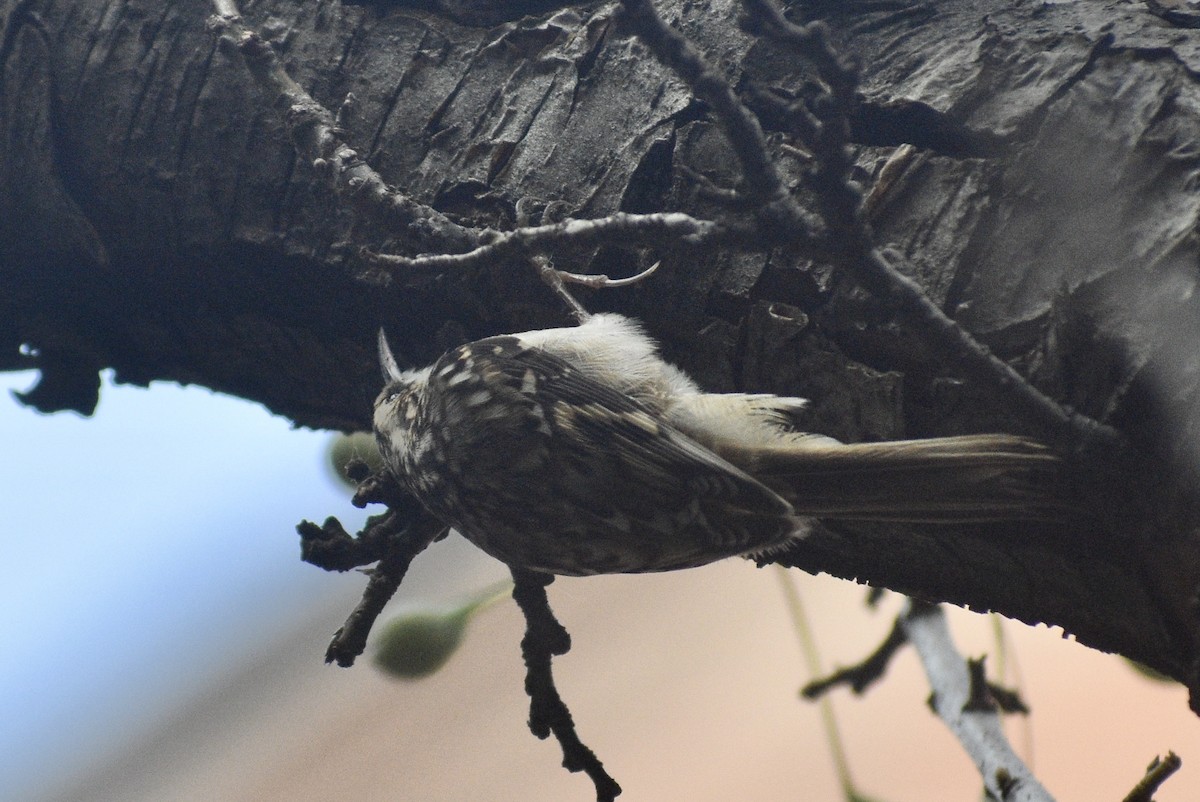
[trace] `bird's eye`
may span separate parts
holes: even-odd
[[[391,388],[385,388],[377,398],[375,404],[377,407],[383,405],[390,405],[397,401],[404,393],[404,388],[398,386]]]

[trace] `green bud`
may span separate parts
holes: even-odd
[[[441,668],[458,648],[470,615],[466,607],[450,611],[415,611],[392,619],[386,623],[379,637],[374,661],[377,666],[388,674],[407,679],[418,679],[429,675]]]
[[[429,606],[411,609],[387,621],[380,630],[375,645],[374,664],[386,673],[404,679],[419,679],[434,673],[444,665],[459,647],[468,623],[475,615],[509,594],[511,590],[511,581],[506,580],[474,594],[454,607],[439,607]]]

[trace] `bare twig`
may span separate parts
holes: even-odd
[[[808,620],[800,594],[791,572],[781,567],[774,572],[779,579],[785,599],[810,676],[817,676],[823,672],[814,634]],[[817,700],[826,737],[837,776],[845,798],[851,800],[864,798],[857,791],[831,700],[828,696],[822,695]]]
[[[532,261],[540,277],[563,302],[567,306],[577,323],[583,324],[591,315],[566,287],[563,272],[555,269],[550,259],[540,255],[533,257]]]
[[[1153,802],[1153,795],[1164,782],[1182,766],[1182,760],[1173,752],[1169,752],[1165,758],[1155,758],[1148,767],[1145,775],[1124,798],[1122,802]]]
[[[992,705],[986,710],[971,709],[972,685],[969,667],[953,644],[941,607],[909,600],[900,618],[908,639],[916,649],[933,690],[932,705],[977,766],[989,795],[1003,802],[1053,802],[1051,796],[1016,754],[1005,738],[999,715]]]
[[[427,514],[419,517],[398,536],[390,540],[385,553],[370,573],[370,578],[359,603],[335,634],[326,652],[326,663],[334,662],[343,667],[349,667],[365,649],[369,633],[380,613],[399,587],[413,559],[431,543],[444,533],[448,527]]]
[[[744,192],[765,205],[788,197],[786,186],[776,166],[768,154],[765,137],[759,121],[741,102],[728,82],[708,66],[701,55],[686,37],[669,26],[658,14],[650,0],[621,0],[629,21],[662,63],[672,69],[704,100],[711,105],[741,165],[746,181]]]
[[[816,168],[807,174],[828,230],[827,242],[834,262],[853,276],[856,282],[880,298],[891,299],[931,346],[968,378],[995,393],[1011,405],[1047,439],[1063,450],[1113,450],[1123,442],[1116,430],[1065,409],[1036,389],[930,301],[918,284],[900,272],[874,245],[872,234],[864,216],[862,193],[848,180],[853,165],[848,151],[848,117],[857,83],[856,71],[844,64],[829,43],[824,26],[818,22],[800,27],[787,20],[771,0],[742,0],[763,33],[787,41],[796,52],[813,63],[829,89],[828,97],[811,105],[818,122],[807,142],[815,157]]]
[[[626,287],[639,283],[655,273],[661,264],[661,261],[657,261],[650,267],[632,276],[620,279],[613,279],[605,275],[580,274],[563,271],[556,271],[565,282],[584,286],[593,289],[608,289]]]
[[[527,670],[525,686],[530,699],[529,728],[536,737],[543,740],[553,734],[563,750],[563,767],[572,772],[586,772],[595,786],[597,802],[612,802],[621,792],[620,786],[608,774],[594,752],[579,739],[569,710],[557,691],[552,674],[552,657],[566,654],[570,647],[570,636],[556,619],[549,605],[545,589],[553,580],[554,576],[509,566],[514,580],[513,597],[526,618],[526,633],[520,645]]]
[[[390,187],[343,139],[338,123],[347,115],[345,108],[336,116],[314,99],[286,72],[270,43],[259,34],[244,25],[235,0],[213,0],[216,13],[209,21],[210,29],[220,34],[222,43],[229,43],[242,57],[250,73],[259,85],[272,99],[273,105],[282,113],[298,155],[308,160],[314,168],[328,173],[334,180],[335,189],[363,214],[378,220],[392,229],[405,231],[416,240],[430,246],[452,251],[462,251],[476,246],[480,232],[457,224],[433,208],[415,201]]]
[[[543,256],[536,256],[532,260],[541,278],[567,306],[578,323],[582,323],[591,316],[586,309],[565,286],[569,283],[583,286],[593,289],[609,289],[630,286],[647,278],[658,269],[660,262],[655,262],[651,267],[632,276],[621,279],[612,279],[605,275],[591,275],[574,273],[556,269],[548,258]]]
[[[902,623],[897,619],[888,635],[876,650],[856,665],[837,670],[827,677],[811,681],[801,691],[804,698],[815,699],[838,685],[848,685],[855,694],[861,694],[872,684],[883,677],[892,657],[908,640]]]
[[[739,209],[756,206],[756,202],[746,197],[736,189],[720,186],[707,176],[684,163],[680,163],[675,168],[679,174],[692,182],[699,197],[722,204],[730,208]]]
[[[691,246],[742,243],[748,246],[753,240],[753,232],[744,228],[740,229],[675,212],[649,214],[617,213],[607,217],[589,220],[571,219],[548,225],[525,227],[506,232],[490,230],[480,239],[484,243],[465,253],[448,254],[440,253],[411,257],[364,252],[364,258],[379,265],[408,268],[446,269],[479,266],[505,257],[562,246],[579,248],[605,244],[623,245],[686,244]]]
[[[780,8],[771,0],[742,0],[754,30],[767,37],[786,40],[814,65],[822,78],[831,88],[835,95],[844,95],[853,90],[857,82],[853,72],[846,67],[838,56],[828,45],[826,28],[822,22],[815,21],[806,25],[797,25],[787,20]]]
[[[756,217],[760,249],[772,244],[813,245],[817,243],[811,218],[789,194],[781,173],[772,158],[759,120],[739,98],[731,85],[705,62],[704,58],[685,36],[672,28],[659,16],[650,0],[622,0],[629,24],[663,64],[674,70],[700,98],[710,105],[741,166],[744,179],[738,196],[757,206]]]

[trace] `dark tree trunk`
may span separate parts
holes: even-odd
[[[829,527],[788,558],[800,566],[1066,629],[1088,645],[1125,654],[1196,688],[1200,555],[1195,486],[1200,366],[1196,227],[1200,157],[1200,39],[1135,2],[1027,3],[934,0],[922,3],[812,2],[803,18],[824,17],[839,47],[863,66],[862,101],[851,122],[865,186],[898,145],[917,146],[870,214],[880,242],[901,251],[932,299],[1046,393],[1128,435],[1132,453],[1110,461],[1091,452],[1068,460],[1075,479],[1062,489],[1080,510],[1060,523],[906,531],[859,526]],[[402,359],[422,364],[463,338],[566,322],[560,303],[522,262],[415,274],[384,284],[366,277],[358,246],[411,254],[434,249],[437,238],[355,217],[289,142],[282,113],[260,92],[238,56],[221,49],[207,29],[205,3],[8,0],[0,54],[0,369],[39,368],[43,378],[26,400],[42,410],[94,408],[102,367],[123,381],[181,380],[253,399],[307,427],[365,428],[378,382],[373,333],[387,325]],[[392,185],[466,225],[511,229],[519,220],[677,209],[712,218],[722,209],[697,191],[696,172],[725,187],[740,181],[728,144],[687,87],[623,30],[612,3],[429,8],[348,6],[325,2],[247,2],[243,17],[273,41],[293,78],[332,110],[354,93],[345,136]],[[935,358],[921,334],[839,275],[788,254],[679,247],[655,249],[664,268],[637,288],[593,294],[586,303],[643,317],[673,358],[708,386],[804,395],[814,399],[813,427],[842,438],[865,439],[995,430],[1042,433]],[[813,74],[786,51],[738,29],[735,0],[659,0],[658,7],[734,85],[798,93]],[[644,265],[631,249],[556,254],[560,268],[625,275]],[[761,114],[783,169],[794,177],[806,165],[778,121]]]

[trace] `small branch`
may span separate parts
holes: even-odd
[[[433,208],[415,201],[391,188],[343,139],[337,122],[347,114],[344,108],[337,117],[314,99],[286,72],[270,43],[257,32],[246,27],[234,0],[212,0],[217,13],[209,20],[209,28],[217,33],[241,55],[250,73],[264,92],[273,99],[273,105],[282,113],[297,154],[333,180],[335,191],[344,196],[363,214],[376,219],[393,230],[407,231],[414,239],[441,249],[461,251],[477,245],[480,232],[457,224]]]
[[[702,56],[685,36],[672,28],[660,17],[650,0],[622,0],[629,24],[663,64],[676,72],[700,98],[710,105],[741,165],[745,180],[744,194],[764,205],[788,198],[785,182],[769,155],[763,130],[756,116],[747,109],[728,82],[706,64]]]
[[[849,151],[847,115],[855,97],[857,73],[843,63],[829,43],[823,24],[796,25],[786,19],[771,0],[743,0],[757,27],[767,35],[789,42],[797,53],[814,64],[830,93],[811,105],[818,124],[805,126],[806,142],[815,157],[815,169],[808,173],[808,182],[817,197],[828,232],[827,242],[832,260],[875,296],[892,300],[920,334],[951,365],[981,387],[990,389],[1062,450],[1113,452],[1124,442],[1117,431],[1086,417],[1067,410],[1040,392],[932,303],[917,283],[900,272],[874,245],[872,232],[865,219],[862,193],[848,180],[853,166]]]
[[[487,231],[481,239],[485,243],[465,253],[447,254],[442,253],[411,257],[364,252],[364,258],[377,265],[400,268],[459,269],[493,263],[500,258],[567,245],[580,248],[608,244],[623,246],[685,244],[693,246],[732,243],[740,240],[746,244],[753,242],[753,232],[695,218],[683,213],[666,212],[650,214],[617,213],[607,217],[589,220],[570,219],[549,225],[525,227],[506,232]]]
[[[371,516],[362,530],[355,537],[348,534],[336,517],[330,517],[320,526],[306,520],[296,526],[301,538],[301,557],[303,561],[327,571],[348,571],[377,561],[382,557],[386,543],[405,529],[406,523],[401,515],[390,511],[382,515]]]
[[[736,189],[719,186],[713,180],[684,163],[680,163],[675,168],[681,175],[691,181],[698,196],[704,199],[725,205],[730,208],[739,210],[749,208],[755,204]]]
[[[803,246],[814,252],[822,249],[824,236],[818,238],[814,221],[789,193],[787,186],[771,155],[759,119],[741,100],[729,82],[708,66],[701,55],[685,36],[672,28],[659,16],[650,0],[622,0],[629,25],[651,50],[660,62],[674,70],[702,100],[709,104],[741,166],[743,174],[742,187],[737,196],[747,204],[757,207],[754,244],[760,252],[774,245]]]
[[[527,671],[525,685],[530,701],[529,728],[536,737],[543,740],[553,734],[562,748],[564,768],[572,772],[586,772],[595,786],[597,802],[612,802],[621,792],[620,786],[609,776],[592,750],[579,739],[569,710],[557,691],[552,674],[552,657],[566,654],[570,648],[570,636],[554,616],[549,604],[545,589],[554,580],[553,576],[509,566],[514,580],[513,597],[526,618],[526,632],[520,645]]]
[[[565,282],[584,286],[593,289],[610,289],[630,286],[639,283],[655,273],[661,264],[661,261],[657,261],[650,267],[632,276],[620,279],[613,279],[603,274],[581,274],[562,271],[556,271]]]
[[[872,684],[883,677],[892,657],[908,640],[903,624],[898,618],[888,635],[876,650],[859,663],[853,666],[837,670],[828,677],[812,681],[802,689],[801,694],[808,699],[816,699],[835,687],[841,685],[848,685],[855,694],[861,694]]]
[[[431,516],[425,514],[412,522],[405,530],[389,540],[386,551],[375,567],[369,571],[370,578],[359,603],[333,637],[327,650],[325,659],[327,663],[335,662],[342,667],[350,667],[365,649],[368,637],[375,621],[400,585],[413,559],[430,544],[446,532],[447,527]]]
[[[836,95],[845,95],[852,91],[858,82],[853,70],[847,68],[828,44],[827,33],[824,23],[817,21],[801,26],[790,22],[773,0],[742,0],[750,20],[750,29],[769,38],[786,41],[815,66],[818,73]]]
[[[370,517],[362,529],[354,536],[349,535],[335,517],[330,517],[320,526],[305,520],[296,526],[301,538],[301,560],[328,571],[346,571],[378,561],[392,548],[392,544],[405,537],[404,531],[422,527],[421,519],[429,515],[416,499],[404,492],[386,472],[370,474],[365,465],[352,463],[347,469],[360,481],[351,503],[361,509],[370,503],[385,503],[389,508],[386,513]]]
[[[932,706],[962,745],[979,770],[988,794],[1003,802],[1054,802],[1050,795],[1016,754],[1005,738],[1000,719],[994,705],[988,705],[988,710],[971,710],[972,688],[971,673],[966,662],[954,647],[942,608],[909,600],[900,619],[909,640],[916,649],[933,690]]]
[[[1164,782],[1182,766],[1182,760],[1173,752],[1169,751],[1167,757],[1162,759],[1156,757],[1148,767],[1145,775],[1124,798],[1122,802],[1153,802],[1153,795]]]
[[[1037,428],[1041,437],[1062,450],[1070,452],[1091,452],[1110,455],[1121,451],[1124,439],[1116,430],[1093,419],[1065,408],[1038,390],[1013,368],[995,356],[965,329],[934,305],[917,283],[896,269],[887,259],[899,260],[895,253],[886,258],[876,249],[860,250],[850,241],[854,235],[847,231],[844,243],[854,251],[842,265],[853,263],[855,279],[881,297],[894,299],[903,315],[913,321],[916,331],[966,379],[1004,400],[1010,410]]]
[[[532,261],[539,274],[539,276],[564,303],[568,308],[578,324],[583,324],[591,315],[586,309],[565,286],[565,276],[575,274],[567,274],[554,268],[549,258],[540,255],[534,257]]]
[[[336,632],[327,650],[326,660],[348,668],[363,651],[373,623],[399,586],[412,560],[431,543],[444,535],[448,528],[428,513],[416,500],[402,491],[386,472],[362,476],[353,501],[359,508],[369,503],[386,503],[390,509],[384,514],[370,517],[361,531],[352,538],[336,518],[329,517],[321,527],[304,520],[297,527],[301,540],[301,556],[304,561],[328,571],[345,571],[376,562],[361,600],[342,627]],[[366,466],[352,466],[351,471],[360,475]]]

